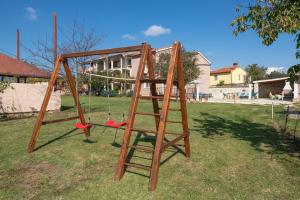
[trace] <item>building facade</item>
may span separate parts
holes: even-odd
[[[243,69],[236,63],[234,63],[233,66],[229,67],[226,67],[215,70],[212,70],[210,73],[210,85],[213,86],[220,85],[239,84],[243,84],[246,82],[247,72]]]
[[[121,77],[128,78],[136,78],[140,60],[140,52],[131,52],[127,53],[122,53],[114,55],[107,56],[103,56],[98,59],[91,61],[91,70],[94,72],[104,72],[108,70],[113,72],[117,72]],[[196,63],[200,70],[200,75],[195,81],[191,83],[186,85],[187,91],[191,88],[195,88],[195,84],[199,85],[200,89],[203,93],[208,92],[209,86],[209,82],[210,68],[211,64],[209,60],[201,53],[195,51]],[[173,47],[166,47],[164,48],[153,49],[154,60],[157,62],[159,60],[159,56],[163,53],[171,53]],[[150,86],[148,83],[144,83],[141,89],[141,94],[148,94],[150,91]],[[122,83],[121,91],[132,90],[134,85],[132,84],[126,84]],[[164,86],[157,84],[157,88],[159,93],[164,93]],[[114,83],[110,83],[110,89],[114,89],[115,85]],[[144,72],[147,77],[147,66]]]

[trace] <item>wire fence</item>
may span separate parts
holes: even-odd
[[[281,106],[277,106],[272,108],[272,116],[274,125],[276,129],[278,129],[282,135],[289,139],[299,142],[300,140],[300,108],[295,106],[284,106],[286,107]]]

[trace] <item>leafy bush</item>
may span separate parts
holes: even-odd
[[[132,97],[133,95],[133,91],[131,90],[127,92],[126,93],[126,97]]]
[[[117,92],[112,90],[107,91],[103,90],[100,94],[100,96],[104,96],[105,97],[110,96],[108,97],[113,97],[117,96]]]
[[[11,84],[9,82],[5,81],[0,81],[0,93],[1,93]]]
[[[225,84],[224,80],[220,80],[218,84],[217,85],[217,86],[221,86],[225,85]]]

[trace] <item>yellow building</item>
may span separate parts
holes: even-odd
[[[232,67],[228,67],[222,68],[216,70],[212,70],[210,73],[210,85],[213,86],[220,84],[242,84],[246,82],[246,75],[247,75],[246,71],[239,66],[238,65],[237,63],[234,63]]]

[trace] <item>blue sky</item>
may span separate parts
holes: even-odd
[[[262,45],[261,41],[254,32],[248,32],[235,37],[232,34],[232,27],[230,27],[230,21],[236,16],[235,9],[236,5],[249,3],[245,0],[208,1],[204,0],[179,1],[173,0],[158,1],[154,0],[148,1],[129,0],[125,1],[94,1],[90,0],[86,1],[52,0],[0,0],[0,23],[1,27],[0,36],[0,49],[8,52],[15,53],[15,32],[18,27],[21,33],[21,41],[24,46],[29,47],[37,40],[43,40],[46,36],[51,37],[52,29],[52,12],[56,12],[58,17],[58,27],[70,28],[74,19],[85,23],[86,28],[95,28],[97,33],[105,36],[103,42],[98,48],[104,48],[124,46],[138,44],[144,41],[148,42],[154,47],[168,46],[177,40],[181,41],[187,50],[194,50],[201,51],[212,63],[212,68],[215,69],[224,66],[229,66],[234,62],[239,62],[242,67],[246,67],[248,64],[257,63],[266,67],[288,67],[298,63],[294,56],[295,50],[294,37],[284,34],[272,45],[268,47]],[[23,48],[20,56],[26,59],[28,55]]]

